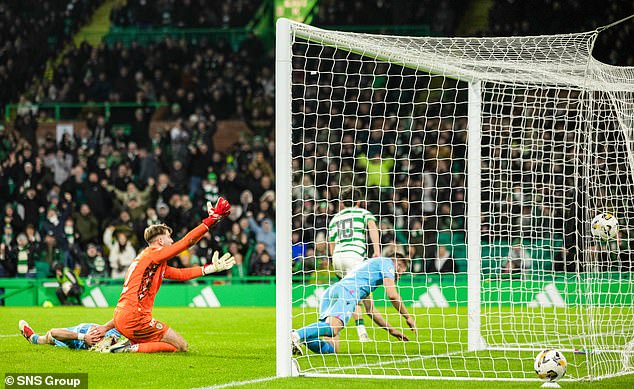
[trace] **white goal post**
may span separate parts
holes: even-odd
[[[532,362],[539,351],[556,347],[568,358],[567,380],[601,379],[634,372],[634,231],[630,227],[634,219],[634,68],[609,66],[592,58],[592,49],[599,32],[527,37],[465,38],[400,37],[324,30],[280,18],[277,23],[276,64],[276,289],[276,330],[277,376],[293,376],[481,380],[536,380]],[[363,206],[374,214],[380,227],[382,248],[393,246],[411,258],[411,271],[398,282],[400,294],[417,321],[418,335],[413,336],[379,287],[371,296],[381,314],[412,339],[403,343],[366,321],[373,342],[361,343],[349,322],[341,334],[341,348],[337,354],[315,354],[309,351],[295,359],[291,354],[290,332],[316,321],[320,297],[336,279],[330,269],[327,223],[339,209],[339,190],[351,187],[362,191]],[[619,219],[620,231],[616,241],[598,242],[589,233],[590,220],[599,212],[611,212]]]

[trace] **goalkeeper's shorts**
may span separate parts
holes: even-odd
[[[114,323],[116,328],[121,334],[125,336],[133,343],[142,343],[157,342],[161,341],[163,337],[170,327],[166,324],[155,319],[150,315],[144,315],[124,310],[115,309],[114,318]]]

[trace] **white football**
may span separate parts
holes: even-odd
[[[535,359],[534,365],[534,369],[540,379],[551,381],[556,381],[560,379],[565,375],[567,368],[567,361],[560,351],[551,349],[547,349],[539,353]]]
[[[594,217],[591,223],[591,232],[594,237],[603,240],[608,240],[613,239],[616,237],[619,228],[618,221],[615,216],[609,213],[600,213]]]

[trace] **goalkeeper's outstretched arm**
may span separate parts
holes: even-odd
[[[230,214],[230,204],[224,198],[220,197],[214,208],[208,201],[208,217],[204,219],[201,224],[190,231],[180,240],[171,244],[157,246],[158,250],[154,253],[153,262],[158,263],[164,262],[184,251],[198,242],[211,227]],[[151,245],[152,239],[146,237],[146,241]],[[171,234],[171,228],[168,234]]]
[[[165,271],[164,277],[168,279],[179,281],[185,281],[189,280],[210,274],[230,269],[235,263],[235,259],[230,253],[226,253],[221,257],[219,257],[219,252],[215,251],[212,258],[212,262],[204,266],[200,266],[189,268],[176,268],[168,266]]]

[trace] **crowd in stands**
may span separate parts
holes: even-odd
[[[58,52],[87,20],[95,9],[104,0],[74,0],[68,1],[46,0],[7,0],[0,2],[0,86],[0,114],[4,111],[5,104],[17,101],[20,94],[28,88],[34,76],[38,76],[43,73],[47,60]]]
[[[345,2],[334,0],[319,0],[313,23],[318,26],[345,26],[350,25],[355,26],[372,25],[376,26],[387,25],[417,25],[424,24],[429,25],[434,33],[445,35],[450,35],[459,23],[468,3],[466,0],[461,0],[449,2],[440,2],[429,0],[403,0],[396,2],[377,0],[368,1],[364,0],[357,0]]]
[[[253,17],[262,0],[242,0],[220,1],[194,0],[160,0],[156,1],[144,0],[128,0],[124,3],[112,9],[110,17],[112,23],[119,27],[162,27],[166,26],[184,28],[213,28],[244,27]]]
[[[163,120],[175,120],[201,114],[213,120],[200,122],[204,126],[228,118],[240,118],[248,121],[259,135],[267,136],[273,117],[273,61],[264,53],[259,40],[251,34],[237,51],[232,50],[223,39],[212,43],[207,38],[193,43],[168,37],[159,42],[141,46],[134,43],[128,48],[120,44],[92,46],[85,42],[65,53],[61,62],[56,68],[51,81],[44,80],[33,99],[35,103],[74,102],[132,102],[140,104],[140,108],[113,108],[109,121],[113,124],[126,124],[131,127],[133,139],[140,145],[149,142],[148,125],[150,121]],[[65,109],[64,115],[86,119],[91,109]],[[37,113],[41,120],[52,112],[41,110]],[[158,102],[162,105],[157,110],[150,107],[152,102]]]
[[[53,276],[56,264],[75,269],[83,277],[121,277],[143,245],[142,230],[149,224],[167,222],[174,230],[177,239],[200,220],[207,200],[215,202],[221,194],[235,205],[231,218],[187,253],[173,260],[173,266],[190,266],[208,261],[212,250],[231,251],[237,259],[236,275],[273,275],[275,259],[273,169],[274,142],[269,141],[273,126],[273,62],[256,37],[251,33],[237,50],[232,50],[225,41],[198,40],[194,42],[169,38],[143,47],[134,43],[127,48],[120,44],[92,46],[86,43],[65,52],[50,81],[42,78],[34,95],[20,98],[13,128],[0,126],[0,184],[4,195],[0,198],[5,220],[0,255],[0,276]],[[38,122],[48,121],[52,112],[37,107],[41,103],[68,102],[120,102],[139,102],[136,109],[112,109],[109,116],[96,109],[65,109],[64,116],[84,121],[85,125],[58,139],[53,136],[38,137]],[[216,151],[212,141],[217,121],[231,118],[244,119],[256,137],[241,139],[236,149]],[[240,9],[255,6],[256,2],[226,2],[236,15],[246,16]],[[165,121],[168,125],[151,135],[149,129],[150,121]],[[167,13],[181,2],[163,2]],[[141,3],[130,1],[128,5],[133,9]],[[149,103],[155,101],[162,103],[158,108]],[[202,4],[185,2],[194,7]]]
[[[118,141],[108,122],[102,117],[87,121],[84,128],[57,141],[49,135],[31,145],[16,130],[4,129],[0,134],[0,143],[3,147],[0,168],[3,219],[2,244],[0,254],[0,276],[14,276],[31,277],[53,275],[56,263],[75,270],[83,277],[107,277],[122,278],[139,251],[145,246],[143,231],[148,225],[164,222],[173,228],[176,240],[198,224],[206,214],[206,201],[216,202],[219,196],[224,196],[233,205],[231,216],[204,237],[196,247],[170,261],[173,266],[181,267],[203,264],[211,258],[212,250],[230,251],[238,263],[233,272],[238,275],[274,275],[275,242],[272,221],[275,217],[273,182],[274,143],[263,138],[243,139],[238,147],[226,153],[214,151],[200,130],[210,117],[201,115],[198,120],[178,121],[171,127],[157,134],[157,142],[138,145],[126,135]],[[186,152],[182,152],[179,133],[187,133]],[[104,127],[106,137],[100,142],[95,138],[101,134],[100,125]]]
[[[305,97],[293,100],[293,199],[293,227],[298,234],[292,238],[294,242],[315,242],[314,249],[318,264],[328,257],[325,247],[327,220],[340,209],[337,201],[340,189],[352,186],[364,189],[364,206],[378,217],[383,247],[395,245],[419,260],[416,271],[423,271],[430,266],[430,260],[437,255],[438,233],[465,230],[465,196],[466,112],[459,112],[464,106],[429,106],[427,112],[415,111],[413,89],[430,82],[430,78],[405,68],[358,61],[355,55],[319,46],[299,45],[295,65],[297,79],[305,78],[305,84],[294,86],[293,95]],[[330,74],[324,73],[319,78],[309,76],[326,67]],[[318,50],[321,61],[315,60]]]
[[[543,1],[531,2],[521,2],[510,0],[495,0],[489,15],[489,27],[485,34],[491,36],[504,36],[537,35],[591,31],[599,27],[607,25],[627,16],[634,14],[634,3],[627,1],[618,1],[608,2],[597,0],[584,1],[576,0]],[[600,33],[592,55],[601,61],[613,65],[634,66],[634,30],[631,20]]]

